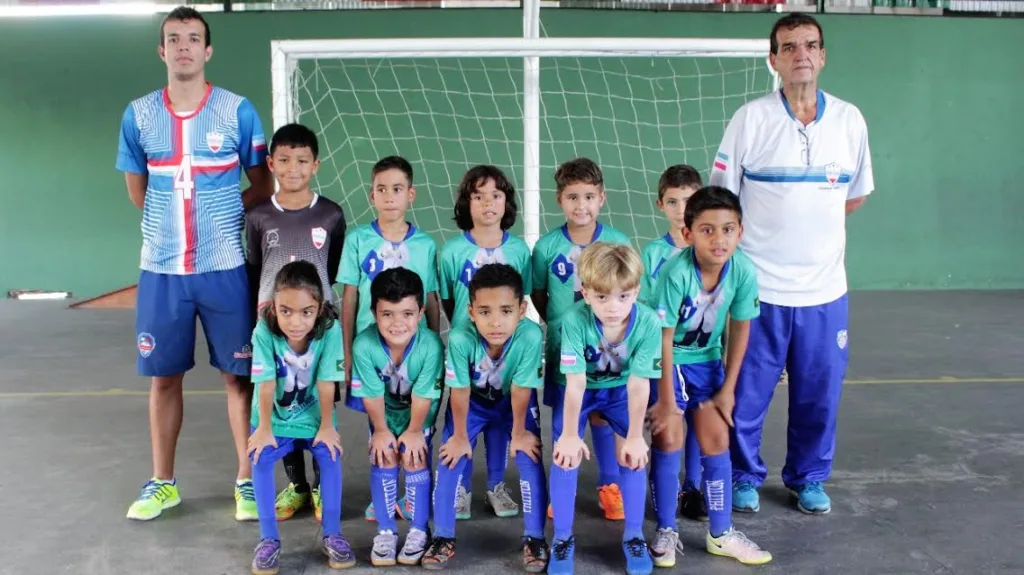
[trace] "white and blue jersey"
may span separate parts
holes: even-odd
[[[728,188],[739,196],[743,210],[744,235],[740,245],[754,263],[758,273],[761,301],[782,306],[814,306],[834,301],[846,293],[845,250],[845,205],[847,200],[871,194],[874,184],[866,124],[859,110],[854,105],[818,90],[817,117],[806,127],[795,118],[780,90],[747,103],[738,110],[727,127],[713,165],[708,183]]]
[[[140,266],[142,270],[162,274],[187,275],[232,269],[244,265],[244,255],[241,238],[244,222],[244,212],[240,189],[241,171],[266,162],[266,140],[256,110],[248,99],[209,84],[206,93],[197,110],[187,113],[176,113],[172,109],[165,89],[158,90],[133,101],[126,109],[122,118],[116,166],[119,171],[148,175],[142,222],[143,243]]]

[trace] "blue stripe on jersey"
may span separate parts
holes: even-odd
[[[744,171],[744,177],[753,181],[768,182],[797,183],[830,183],[827,175],[825,166],[811,166],[809,167],[769,167],[754,171]],[[836,177],[835,183],[844,184],[851,182],[853,173],[847,170],[842,170]]]

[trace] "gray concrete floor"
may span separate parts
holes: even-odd
[[[768,567],[748,568],[703,551],[703,524],[679,520],[685,551],[675,569],[658,572],[815,574],[1024,573],[1024,552],[1014,546],[1024,522],[1024,421],[1019,412],[1024,403],[1024,292],[862,293],[851,296],[851,366],[842,406],[836,468],[830,487],[834,512],[824,517],[806,517],[794,509],[778,478],[784,455],[786,392],[779,388],[767,425],[764,442],[771,473],[759,515],[736,515],[736,525],[776,556]],[[0,446],[0,574],[245,574],[258,536],[258,525],[233,521],[234,462],[219,379],[208,366],[204,344],[197,351],[198,368],[186,379],[185,421],[176,462],[184,504],[151,523],[129,522],[123,515],[150,472],[146,382],[134,374],[134,312],[127,310],[68,310],[65,302],[0,302]],[[516,547],[521,521],[491,517],[483,503],[484,466],[478,453],[474,518],[459,524],[459,554],[452,572],[519,573]],[[361,518],[369,496],[363,420],[343,410],[341,416],[346,455],[343,529],[356,548],[360,563],[351,573],[367,572],[373,525]],[[597,515],[594,464],[585,464],[580,483],[577,560],[579,573],[621,573],[620,528]],[[282,524],[283,573],[328,573],[324,558],[316,550],[318,523],[308,514]]]

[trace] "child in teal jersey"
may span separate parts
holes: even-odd
[[[616,463],[619,467],[618,481],[623,497],[625,522],[622,539],[627,574],[636,575],[651,573],[653,566],[642,531],[647,487],[646,470],[649,450],[644,438],[644,421],[650,393],[650,379],[661,372],[660,320],[654,310],[636,302],[643,273],[643,266],[638,253],[631,247],[598,242],[586,248],[580,258],[579,268],[585,299],[569,309],[561,323],[562,335],[559,368],[565,376],[565,383],[556,389],[552,409],[552,436],[554,440],[550,484],[554,530],[548,573],[552,575],[571,575],[574,571],[575,539],[573,529],[578,468],[588,451],[581,437],[589,414],[600,413],[614,431]]]
[[[350,391],[362,401],[369,418],[371,431],[369,446],[371,466],[371,493],[375,509],[387,510],[376,515],[378,530],[373,543],[371,561],[374,566],[393,565],[397,562],[406,565],[417,565],[429,542],[427,531],[431,508],[431,487],[430,444],[443,390],[444,348],[438,334],[422,325],[423,301],[423,284],[416,272],[404,268],[392,268],[378,274],[371,285],[370,306],[377,320],[356,337],[354,344],[354,374]],[[405,472],[407,499],[412,524],[401,551],[397,551],[397,530],[395,520],[399,467]]]
[[[729,447],[737,380],[747,347],[751,321],[760,314],[756,271],[753,264],[737,247],[742,235],[742,212],[738,197],[725,188],[709,186],[700,189],[688,201],[685,214],[685,237],[692,246],[685,249],[662,269],[654,294],[663,323],[662,349],[671,349],[672,362],[665,361],[661,379],[652,390],[649,415],[654,444],[678,418],[679,404],[691,412],[702,454],[702,481],[709,521],[706,543],[707,551],[715,555],[730,557],[750,566],[771,562],[772,556],[733,528],[731,521],[732,505],[732,468]],[[671,473],[654,471],[671,468],[669,460],[655,466],[653,459],[673,459],[678,474],[678,451],[670,453],[655,449],[652,459],[652,483],[667,492],[675,478]],[[659,561],[659,550],[669,546],[660,539],[677,540],[674,532],[660,516],[658,537],[651,547],[655,560]],[[722,335],[728,322],[728,357],[723,366]]]
[[[358,227],[347,234],[337,282],[344,285],[342,301],[342,320],[346,358],[346,377],[351,387],[352,375],[352,349],[354,337],[374,323],[374,317],[370,305],[370,286],[375,277],[384,270],[401,267],[412,270],[421,278],[424,290],[425,313],[422,317],[426,327],[438,333],[440,326],[440,309],[437,294],[438,287],[435,240],[406,220],[407,210],[416,197],[411,164],[402,157],[390,156],[379,160],[373,167],[370,199],[378,213],[378,219]],[[349,389],[345,401],[348,408],[363,411],[362,402]],[[366,511],[366,519],[374,519],[375,512],[371,502]]]
[[[463,233],[446,242],[440,252],[440,293],[442,305],[454,329],[469,322],[469,285],[476,272],[484,265],[492,263],[510,264],[522,276],[525,294],[532,288],[530,250],[524,241],[508,232],[516,223],[517,207],[514,188],[500,169],[490,165],[479,165],[470,169],[464,176],[458,190],[454,208],[454,220]],[[519,514],[518,506],[509,493],[504,482],[510,437],[506,428],[492,425],[483,430],[487,465],[487,503],[498,517],[511,517]],[[462,475],[456,498],[456,519],[470,519],[473,464],[470,456]]]
[[[534,248],[532,256],[533,291],[531,297],[540,317],[548,325],[545,352],[545,369],[544,404],[552,406],[552,393],[565,382],[559,372],[560,332],[561,319],[574,303],[583,299],[580,278],[577,272],[578,259],[584,248],[598,241],[627,245],[631,242],[625,234],[598,221],[599,213],[606,200],[601,169],[591,159],[579,158],[561,164],[555,174],[557,200],[566,218],[566,223],[540,238]],[[590,417],[591,433],[599,472],[598,483],[598,500],[606,518],[610,520],[622,520],[624,516],[621,492],[616,482],[618,467],[615,460],[614,435],[607,423],[596,413]]]
[[[342,453],[333,399],[336,385],[343,377],[343,351],[339,326],[333,309],[325,304],[323,281],[314,264],[302,260],[284,265],[275,277],[272,303],[263,309],[252,337],[253,352],[251,378],[257,390],[251,408],[251,435],[248,441],[248,452],[253,464],[253,487],[260,524],[260,542],[255,550],[251,571],[257,575],[272,575],[278,573],[281,548],[275,513],[274,464],[298,446],[311,451],[320,468],[323,515],[322,521],[323,533],[322,547],[331,568],[345,568],[355,564],[355,554],[341,533]]]

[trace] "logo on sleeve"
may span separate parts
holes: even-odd
[[[316,249],[321,249],[324,245],[326,241],[327,235],[327,231],[321,227],[311,228],[311,235],[313,244]]]
[[[336,370],[340,372],[344,372],[345,370],[344,364],[344,360],[337,360],[336,365]]]
[[[252,362],[251,371],[252,376],[259,376],[263,374],[264,369],[264,365],[260,360],[256,360]]]
[[[663,365],[662,358],[655,358],[653,361],[652,369],[657,371],[661,371],[663,367]]]
[[[577,361],[577,356],[573,353],[561,353],[561,365],[566,366],[572,366],[576,365]]]

